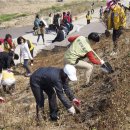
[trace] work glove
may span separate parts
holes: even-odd
[[[73,100],[73,104],[77,106],[80,106],[81,101],[75,98]]]
[[[69,111],[73,116],[76,112],[74,106],[72,106],[72,107],[68,109],[68,113]]]
[[[0,99],[0,103],[4,103],[5,101],[1,96]]]
[[[105,62],[104,61],[104,60],[100,60],[102,66]]]

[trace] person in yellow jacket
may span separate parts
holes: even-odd
[[[14,73],[9,70],[3,70],[1,74],[0,75],[0,85],[3,86],[3,90],[8,93],[11,94],[11,90],[14,90],[16,82],[16,80],[14,76]]]
[[[108,4],[108,9],[109,7],[110,11],[108,15],[107,24],[107,29],[109,30],[113,29],[113,33],[112,38],[114,45],[113,49],[113,53],[114,55],[117,51],[117,47],[118,49],[117,45],[117,41],[120,36],[122,33],[122,29],[126,27],[126,16],[124,11],[123,8],[114,2],[112,1],[111,0]]]
[[[90,13],[90,12],[89,10],[86,16],[87,22],[87,24],[90,24],[90,19],[91,21],[92,17]]]

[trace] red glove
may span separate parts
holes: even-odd
[[[0,103],[4,103],[5,101],[1,96],[0,99]]]
[[[75,98],[73,100],[74,105],[79,106],[80,106],[81,102],[81,101]]]

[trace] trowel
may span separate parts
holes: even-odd
[[[101,67],[102,71],[110,74],[114,72],[113,68],[112,67],[109,62],[105,62]],[[94,55],[101,61],[101,59],[93,50]]]

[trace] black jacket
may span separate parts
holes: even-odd
[[[0,66],[3,70],[4,69],[10,68],[15,65],[13,59],[13,55],[11,55],[7,52],[0,52]]]
[[[53,41],[51,42],[53,43],[57,41],[59,42],[64,40],[65,39],[65,35],[63,31],[64,30],[59,30],[57,33],[57,35]]]
[[[42,90],[46,89],[50,89],[48,88],[53,87],[56,91],[58,97],[65,107],[68,109],[72,106],[70,102],[74,99],[74,96],[71,90],[68,86],[68,82],[66,81],[62,81],[60,72],[64,70],[57,68],[49,67],[47,68],[40,68],[33,73],[30,78],[30,83],[31,87],[36,87],[38,85],[40,86]],[[65,93],[70,100],[70,101],[68,101],[64,94]]]

